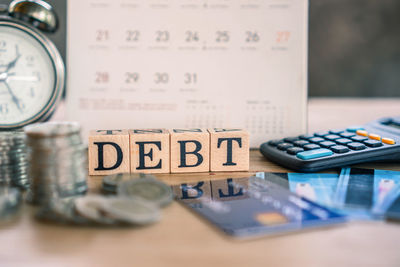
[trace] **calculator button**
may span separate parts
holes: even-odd
[[[314,138],[310,138],[309,141],[315,143],[317,143],[325,141],[325,139],[320,137],[312,137]]]
[[[284,151],[291,147],[293,147],[293,144],[289,143],[280,143],[282,144],[278,144],[277,147],[279,150],[283,150]]]
[[[345,153],[349,151],[350,149],[348,147],[340,145],[338,145],[330,147],[331,150],[336,153]]]
[[[347,145],[350,149],[355,150],[362,150],[366,148],[367,147],[363,144],[358,142],[351,142],[353,143],[348,143]]]
[[[309,140],[307,139],[312,138],[315,136],[313,135],[302,135],[298,137],[301,139]]]
[[[367,136],[371,139],[380,141],[381,140],[381,136],[377,134],[370,134]]]
[[[368,140],[368,138],[363,136],[355,136],[350,138],[353,139],[351,140],[358,142],[362,142],[366,140]]]
[[[305,145],[309,144],[309,142],[304,140],[298,140],[300,141],[295,141],[293,144],[296,146],[303,147]]]
[[[341,139],[336,139],[335,142],[341,145],[345,145],[352,142],[352,140],[345,138],[339,138]]]
[[[337,145],[335,144],[337,143],[330,141],[326,141],[319,143],[320,146],[325,148],[329,148],[329,147]]]
[[[364,130],[357,130],[356,133],[357,135],[364,136],[368,136],[368,132]]]
[[[320,146],[316,144],[306,144],[308,145],[304,145],[303,148],[306,150],[311,150],[320,148]]]
[[[328,131],[332,134],[340,134],[344,132],[346,130],[342,129],[336,129]]]
[[[363,144],[365,144],[370,147],[379,147],[383,145],[380,141],[374,140],[367,140],[363,142],[365,143]]]
[[[305,151],[303,150],[305,149],[298,147],[290,147],[292,148],[288,148],[287,151],[288,154],[296,155],[297,153]]]
[[[390,138],[382,138],[382,142],[386,144],[392,145],[396,144],[395,140]]]
[[[313,135],[320,137],[323,137],[330,134],[328,131],[321,131],[323,132],[318,132]]]
[[[299,137],[288,137],[283,139],[285,140],[283,141],[287,142],[292,143],[299,140]]]
[[[339,135],[334,135],[333,134],[325,136],[325,139],[330,140],[335,140],[341,138]]]
[[[364,130],[363,126],[350,126],[352,127],[348,127],[346,130],[350,132],[356,132],[358,130]]]
[[[354,136],[357,134],[350,132],[344,132],[339,135],[346,138],[349,138]]]
[[[333,153],[331,150],[323,148],[319,149],[318,149],[301,152],[296,155],[299,158],[305,160],[313,159],[323,157],[332,155]]]
[[[277,140],[279,139],[275,140],[272,140],[267,143],[272,146],[277,146],[279,144],[285,142],[282,140]]]

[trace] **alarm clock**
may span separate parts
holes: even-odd
[[[43,34],[39,30],[47,32],[55,32],[58,24],[56,15],[49,4],[41,0],[19,1],[12,2],[0,17],[0,130],[10,130],[22,127],[30,123],[47,120],[52,114],[62,95],[65,84],[65,69],[63,61],[55,45]]]

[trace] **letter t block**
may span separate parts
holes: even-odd
[[[240,129],[234,129],[214,128],[208,130],[210,134],[210,149],[211,153],[210,166],[210,171],[249,171],[249,135],[247,131]]]
[[[129,140],[129,134],[127,130],[94,130],[89,133],[88,153],[89,169],[89,175],[107,175],[117,173],[130,173],[130,167]]]
[[[170,173],[170,143],[168,130],[164,129],[134,129],[129,131],[130,136],[131,170],[132,173],[142,172],[143,173]]]

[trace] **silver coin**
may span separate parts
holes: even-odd
[[[161,207],[165,206],[172,202],[173,198],[173,195],[171,187],[160,181],[154,178],[145,178],[143,179],[139,179],[122,182],[118,186],[117,192],[119,196],[131,197],[138,198],[151,202]]]
[[[102,183],[103,187],[105,187],[109,189],[114,188],[115,193],[116,192],[118,184],[125,181],[133,180],[141,178],[154,178],[154,176],[149,174],[139,173],[117,173],[119,174],[114,174],[106,176],[103,178]]]
[[[111,218],[104,216],[103,212],[101,210],[102,206],[104,206],[104,202],[109,200],[106,198],[101,196],[97,196],[91,195],[93,196],[86,196],[78,198],[75,201],[75,209],[77,213],[86,218],[96,223],[108,225],[116,224],[119,223],[115,220]]]
[[[102,203],[101,210],[111,217],[121,222],[137,225],[144,225],[153,223],[159,221],[161,217],[160,211],[158,207],[148,202],[143,201],[139,199],[117,198],[109,198],[107,202]]]

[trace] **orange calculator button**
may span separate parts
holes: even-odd
[[[388,138],[382,138],[382,142],[386,144],[393,145],[396,143],[394,139]]]
[[[369,134],[368,138],[369,137],[371,139],[380,141],[381,140],[381,136],[377,134]]]
[[[364,136],[368,136],[368,132],[364,130],[357,130],[356,133],[357,135]]]

